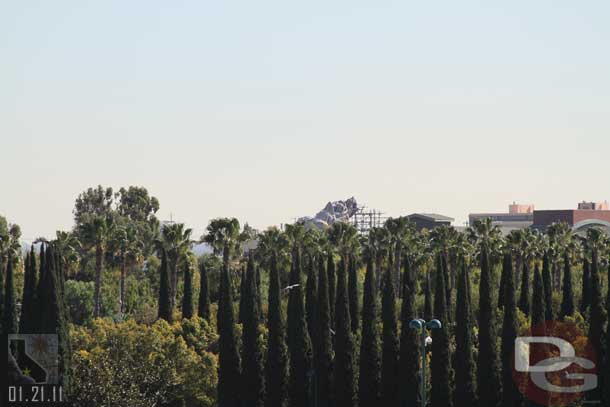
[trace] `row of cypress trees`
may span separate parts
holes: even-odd
[[[367,260],[361,309],[359,303],[356,260],[354,255],[342,255],[338,263],[330,255],[307,258],[303,274],[300,248],[294,244],[288,286],[282,290],[276,252],[270,258],[267,324],[268,331],[267,352],[264,361],[259,323],[263,320],[261,305],[260,274],[251,255],[242,278],[240,312],[243,325],[241,352],[238,345],[229,268],[224,265],[221,273],[218,324],[220,339],[220,360],[218,398],[219,406],[373,406],[379,403],[392,406],[416,406],[420,398],[420,346],[417,331],[408,328],[409,321],[419,316],[414,305],[416,290],[415,273],[407,259],[404,263],[400,291],[402,299],[399,315],[393,274],[376,270],[373,258]],[[490,261],[487,246],[482,242],[479,257],[480,275],[478,314],[473,316],[469,263],[461,257],[457,274],[455,305],[453,311],[447,301],[453,298],[447,287],[447,264],[439,253],[434,272],[423,280],[425,299],[423,314],[426,319],[436,318],[444,322],[442,329],[432,330],[430,403],[436,407],[468,405],[505,406],[523,406],[524,399],[512,377],[512,360],[514,341],[518,334],[518,310],[529,315],[532,327],[557,317],[563,319],[576,313],[573,289],[572,261],[567,251],[563,256],[563,282],[559,315],[553,315],[549,256],[543,256],[541,264],[536,261],[521,263],[521,291],[517,299],[515,268],[511,252],[505,252],[502,263],[500,291],[496,297],[494,266]],[[584,276],[590,289],[582,291],[588,296],[589,339],[601,356],[609,334],[603,330],[606,319],[597,251],[593,251]],[[201,279],[199,314],[209,320],[209,293],[207,272],[200,267]],[[183,316],[187,317],[192,300],[190,270],[185,269],[185,297],[191,298],[183,301]],[[608,399],[606,387],[600,386],[598,393],[588,396]],[[503,308],[502,320],[498,322],[497,307]],[[288,297],[285,319],[283,307],[285,293]],[[610,357],[599,359],[607,368]],[[304,274],[308,277],[306,285],[301,281]]]
[[[67,321],[64,294],[64,276],[60,259],[61,254],[52,242],[41,244],[38,256],[33,246],[23,260],[24,272],[24,278],[23,295],[21,299],[20,316],[17,311],[14,277],[16,257],[9,256],[4,281],[1,334],[5,335],[18,333],[25,334],[54,334],[58,335],[59,357],[59,372],[63,377],[64,391],[69,392],[69,370],[71,351]]]

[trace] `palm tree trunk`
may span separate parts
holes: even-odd
[[[95,278],[95,284],[94,291],[95,289],[94,310],[94,317],[97,318],[101,315],[101,285],[103,262],[103,249],[101,244],[96,245],[96,255]]]

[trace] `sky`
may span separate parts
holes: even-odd
[[[74,199],[89,186],[144,186],[161,201],[160,218],[184,222],[201,235],[211,218],[231,215],[260,229],[317,213],[328,201],[355,197],[359,202],[393,216],[432,211],[454,217],[461,226],[470,212],[504,211],[510,202],[534,203],[538,209],[573,208],[579,201],[610,199],[607,159],[610,149],[610,2],[601,0],[425,1],[211,1],[29,0],[4,3],[0,19],[0,214],[22,227],[24,239],[53,235],[55,230],[72,228]]]

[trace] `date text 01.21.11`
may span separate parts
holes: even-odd
[[[27,384],[25,385],[18,385],[8,386],[8,390],[6,397],[7,407],[27,407],[31,406],[50,407],[67,407],[71,405],[65,399],[62,386],[45,384],[39,385],[34,384],[32,385]]]

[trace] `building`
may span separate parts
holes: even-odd
[[[415,214],[408,215],[407,219],[415,224],[417,230],[427,229],[430,230],[437,227],[445,225],[446,226],[450,226],[454,219],[443,215],[427,213],[413,213]]]
[[[534,220],[534,216],[535,208],[533,204],[519,204],[514,202],[509,205],[508,213],[503,212],[499,213],[475,213],[469,214],[469,225],[472,226],[476,220],[483,220],[487,218],[490,218],[493,226],[498,226],[503,234],[507,234],[511,231],[525,228],[533,226]]]
[[[565,222],[576,232],[582,232],[591,227],[600,227],[610,233],[610,212],[607,202],[600,203],[590,202],[583,202],[578,204],[578,209],[556,210],[538,210],[534,211],[534,216],[533,227],[537,229],[543,230],[553,223]]]

